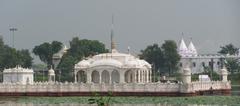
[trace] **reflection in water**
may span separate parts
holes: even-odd
[[[29,104],[13,103],[0,103],[0,106],[98,106],[94,104],[95,105],[85,104]],[[162,104],[112,104],[108,106],[220,106],[218,105],[178,105]],[[222,106],[226,106],[228,105],[224,105]]]

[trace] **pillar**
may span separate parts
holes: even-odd
[[[119,71],[120,73],[119,72],[120,76],[120,83],[125,83],[124,78],[125,76],[124,75],[125,71],[121,70],[123,71]]]
[[[87,73],[87,83],[91,83],[92,82],[92,78],[91,77],[92,71],[86,71]]]
[[[222,82],[227,82],[229,80],[227,78],[228,74],[227,70],[224,66],[220,71],[222,76]]]
[[[99,71],[99,83],[102,83],[102,71]]]
[[[148,84],[149,80],[149,70],[147,70],[146,73],[146,81]]]
[[[138,72],[138,83],[142,82],[140,80],[140,70],[136,71]]]
[[[112,71],[110,71],[109,74],[109,84],[112,84],[112,76],[111,78],[112,74]]]
[[[191,71],[189,67],[185,68],[184,67],[182,77],[183,83],[191,83]]]
[[[149,81],[152,82],[152,70],[148,70],[150,71],[149,74]]]
[[[75,69],[74,76],[74,83],[78,82],[77,81],[77,73]]]
[[[134,70],[134,83],[137,83],[137,72],[138,71]]]

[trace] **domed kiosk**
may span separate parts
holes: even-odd
[[[115,49],[115,45],[112,40],[111,47],[111,52],[109,53],[104,53],[96,55],[90,58],[85,59],[81,61],[75,65],[75,82],[86,83],[146,83],[151,82],[151,73],[152,73],[150,64],[144,60],[142,60],[134,56],[129,53],[128,54],[124,53],[120,53]]]
[[[151,65],[147,62],[138,58],[134,57],[133,55],[129,54],[120,53],[115,50],[113,51],[113,49],[111,53],[105,53],[93,56],[93,57],[86,59],[85,59],[81,61],[75,65],[75,82],[92,83],[144,83],[151,82]]]

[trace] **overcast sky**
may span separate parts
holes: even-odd
[[[92,39],[102,41],[109,49],[110,42],[111,15],[115,14],[114,31],[118,50],[122,52],[127,52],[127,46],[130,46],[133,53],[139,53],[140,50],[145,48],[149,44],[157,43],[160,44],[169,39],[174,40],[178,42],[182,37],[181,33],[184,32],[184,37],[187,43],[187,45],[191,37],[195,45],[200,54],[209,53],[215,53],[219,50],[219,46],[232,43],[238,47],[240,47],[240,0],[0,0],[0,35],[2,35],[6,44],[12,45],[12,35],[9,30],[10,27],[15,27],[19,30],[15,32],[15,47],[19,49],[31,49],[36,45],[38,45],[44,42],[49,42],[55,40],[60,41],[68,45],[68,43],[73,37],[77,36],[81,38]]]

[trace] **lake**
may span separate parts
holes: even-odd
[[[240,96],[197,96],[195,97],[112,97],[110,101],[110,105],[108,106],[240,106]],[[97,106],[96,104],[92,105],[88,104],[88,99],[92,98],[96,99],[101,97],[0,97],[0,106]]]

